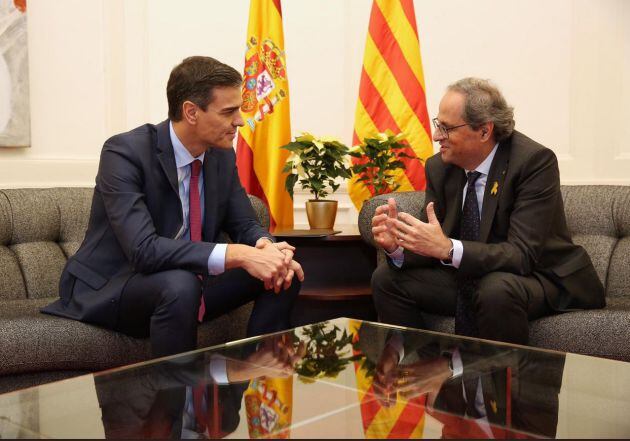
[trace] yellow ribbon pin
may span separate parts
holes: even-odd
[[[496,195],[498,192],[498,181],[495,181],[493,184],[491,191],[491,195]]]
[[[493,413],[497,414],[497,405],[496,401],[492,400],[491,399],[490,403]]]

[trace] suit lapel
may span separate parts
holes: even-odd
[[[451,166],[451,173],[447,173],[446,181],[444,185],[445,191],[445,200],[448,205],[443,224],[443,231],[447,236],[451,236],[457,224],[461,212],[463,193],[463,189],[465,181],[465,174],[462,168]]]
[[[205,241],[214,241],[214,236],[215,226],[217,218],[218,203],[216,195],[218,194],[218,165],[217,158],[212,148],[206,152],[204,159],[204,197],[205,213],[203,235]]]
[[[507,143],[501,143],[498,148],[491,165],[484,193],[483,201],[483,205],[480,223],[480,227],[479,242],[487,242],[490,229],[492,225],[498,202],[503,186],[509,160],[510,145]]]
[[[163,170],[166,175],[172,189],[177,195],[179,200],[179,195],[177,171],[173,147],[170,137],[169,126],[169,121],[167,120],[157,125],[157,149],[158,151],[157,156]]]

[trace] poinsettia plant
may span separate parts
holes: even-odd
[[[420,160],[419,158],[407,154],[404,150],[409,147],[405,140],[405,133],[395,134],[388,130],[383,133],[379,133],[373,137],[367,137],[363,139],[362,143],[349,151],[350,156],[360,159],[360,161],[352,166],[353,173],[358,176],[357,181],[374,190],[374,195],[378,195],[396,191],[401,186],[396,180],[396,170],[404,169],[405,165],[400,158],[406,158]]]
[[[293,141],[281,147],[291,153],[282,171],[288,174],[285,183],[285,187],[293,199],[294,187],[298,182],[303,189],[313,194],[316,200],[325,198],[329,193],[333,193],[338,189],[340,184],[336,179],[341,178],[347,179],[351,177],[351,166],[348,155],[350,149],[335,138],[326,137],[318,138],[309,133],[304,132]]]

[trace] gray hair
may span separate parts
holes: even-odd
[[[473,129],[477,129],[483,124],[490,121],[494,123],[494,138],[498,143],[510,137],[514,129],[515,123],[513,115],[513,107],[509,106],[498,88],[488,80],[470,77],[460,80],[448,86],[447,90],[460,93],[465,96],[465,103],[462,117]]]

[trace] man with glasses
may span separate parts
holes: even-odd
[[[375,240],[388,254],[387,263],[379,266],[373,275],[372,282],[375,303],[380,321],[406,326],[424,328],[421,312],[455,316],[455,329],[458,334],[522,344],[528,342],[528,321],[560,311],[601,307],[605,306],[604,289],[584,248],[572,243],[565,218],[556,156],[552,151],[514,130],[513,108],[508,105],[499,90],[487,80],[467,78],[450,85],[440,103],[438,116],[433,121],[435,128],[433,137],[441,151],[426,161],[426,201],[419,219],[408,213],[398,212],[394,198],[376,209],[372,229]]]

